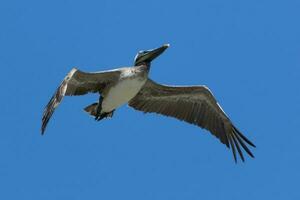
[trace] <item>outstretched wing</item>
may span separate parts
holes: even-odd
[[[62,100],[64,96],[81,95],[91,92],[95,93],[96,92],[103,92],[104,87],[115,82],[119,80],[120,74],[120,70],[114,70],[106,71],[91,73],[82,72],[75,68],[73,68],[67,75],[62,82],[46,106],[43,114],[41,132],[43,135],[49,120],[54,112],[55,108],[59,105]]]
[[[149,79],[148,80],[139,93],[129,102],[129,106],[133,107],[134,109],[142,111],[146,113],[156,113],[176,118],[208,130],[220,140],[224,144],[229,148],[231,147],[235,161],[236,161],[236,148],[242,160],[244,161],[244,157],[242,152],[240,146],[252,157],[254,157],[253,155],[245,143],[254,147],[256,146],[246,138],[232,123],[218,103],[209,89],[204,86],[191,86],[187,87],[175,86],[160,85]]]

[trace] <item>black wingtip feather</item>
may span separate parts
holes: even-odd
[[[233,130],[235,134],[235,136],[243,148],[248,154],[249,155],[253,158],[254,158],[254,156],[247,146],[245,145],[243,141],[237,133]]]
[[[225,145],[229,148],[230,148],[229,145],[229,141],[227,140],[229,140],[225,131],[225,126],[223,122],[222,121],[220,125],[221,127],[221,135],[223,135],[223,136],[225,140],[224,139]]]
[[[228,136],[229,141],[232,151],[234,158],[236,164],[237,162],[236,151],[233,143],[232,138],[230,135],[229,138]]]
[[[240,148],[235,135],[233,134],[232,133],[232,138],[234,142],[235,146],[237,149],[242,161],[245,162],[245,160],[242,152]]]
[[[45,107],[43,115],[42,120],[41,134],[44,135],[45,130],[50,119],[53,114],[55,109],[57,106],[61,101],[64,95],[64,87],[66,87],[66,81],[64,80],[57,89],[53,96],[51,98],[47,105]]]
[[[233,127],[234,131],[247,143],[251,146],[253,147],[257,147],[247,138],[234,126]]]
[[[55,95],[53,95],[51,99],[45,108],[43,115],[42,120],[41,135],[44,135],[45,130],[50,118],[51,118],[52,115],[54,111],[55,97]]]

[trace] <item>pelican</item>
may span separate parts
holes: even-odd
[[[175,118],[200,127],[206,129],[230,149],[231,148],[235,162],[237,162],[237,151],[242,161],[244,162],[243,150],[250,156],[254,157],[247,145],[254,147],[256,146],[240,132],[234,125],[218,103],[209,88],[203,85],[193,86],[171,86],[159,84],[148,78],[151,62],[165,51],[169,46],[169,44],[165,44],[158,48],[138,52],[134,60],[134,66],[130,67],[126,67],[110,70],[91,73],[84,72],[74,68],[66,76],[46,106],[43,114],[41,130],[43,136],[48,122],[55,110],[62,100],[64,96],[83,95],[90,93],[99,93],[99,100],[83,109],[96,120],[99,121],[106,118],[112,118],[114,111],[122,105],[127,104],[134,109],[146,113],[155,113]]]

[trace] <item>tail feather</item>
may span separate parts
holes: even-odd
[[[84,108],[84,110],[88,113],[93,116],[96,116],[97,111],[98,103],[94,103]]]

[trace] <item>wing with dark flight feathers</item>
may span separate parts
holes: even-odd
[[[91,73],[83,72],[75,68],[73,68],[64,79],[46,106],[43,114],[42,121],[41,133],[43,134],[46,128],[48,122],[55,110],[62,100],[64,96],[83,95],[91,92],[92,93],[100,92],[101,93],[104,88],[107,84],[111,84],[119,80],[120,74],[120,70],[113,70]]]
[[[183,121],[196,125],[209,131],[228,147],[232,149],[233,154],[235,161],[237,160],[236,155],[236,149],[244,162],[244,158],[241,147],[252,157],[254,157],[246,144],[255,147],[255,145],[244,136],[233,124],[218,103],[209,89],[205,86],[170,86],[158,84],[149,79],[148,80],[139,93],[129,102],[129,106],[133,107],[134,109],[142,111],[146,113],[156,113],[176,118]]]

